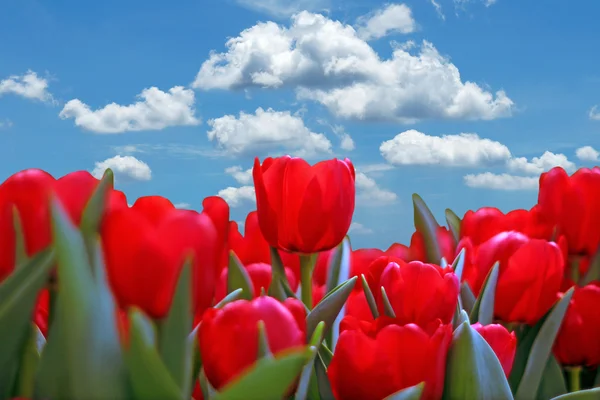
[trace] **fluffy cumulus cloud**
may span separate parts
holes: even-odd
[[[253,180],[252,173],[252,168],[245,170],[240,166],[233,166],[225,169],[225,172],[233,177],[237,182],[241,184],[246,185],[252,184]]]
[[[356,178],[355,182],[356,188],[356,199],[358,203],[367,206],[378,206],[395,203],[397,201],[397,197],[396,193],[390,191],[380,187],[378,183],[371,177],[362,172],[356,172]]]
[[[146,88],[138,95],[139,101],[129,105],[121,105],[114,103],[109,104],[102,108],[93,110],[79,99],[74,99],[67,102],[59,115],[62,119],[74,119],[76,125],[83,129],[98,133],[121,133],[129,131],[158,130],[173,126],[197,125],[202,122],[195,116],[195,96],[193,90],[178,86],[172,88],[165,92],[155,87]]]
[[[372,234],[373,230],[369,228],[364,226],[363,224],[356,222],[352,222],[349,229],[349,233],[359,235],[365,235]]]
[[[132,156],[122,156],[118,155],[100,162],[96,162],[92,174],[97,178],[101,178],[107,168],[110,168],[113,172],[115,176],[115,180],[122,181],[129,181],[133,180],[138,181],[149,181],[152,177],[152,173],[148,164]]]
[[[246,155],[255,155],[274,150],[284,150],[300,157],[309,157],[321,153],[331,153],[332,144],[325,135],[313,132],[306,126],[300,116],[292,114],[288,111],[276,111],[272,109],[266,109],[258,108],[254,114],[240,113],[239,117],[228,115],[207,121],[211,128],[207,133],[208,139],[213,142],[228,154],[233,156]]]
[[[597,150],[590,146],[584,146],[582,147],[577,149],[576,152],[576,157],[580,160],[589,162],[598,161],[600,154]]]
[[[516,176],[505,173],[501,174],[497,174],[486,172],[487,173],[475,174],[469,174],[464,177],[464,181],[467,186],[475,188],[484,188],[498,190],[506,190],[510,191],[521,190],[534,190],[537,188],[539,179],[538,177],[532,177]]]
[[[228,187],[219,191],[217,195],[221,197],[232,207],[238,207],[246,203],[252,203],[256,201],[255,195],[255,191],[254,186],[242,186],[240,187]]]
[[[533,175],[538,175],[555,167],[559,166],[572,173],[576,168],[575,164],[567,159],[567,157],[563,154],[557,154],[547,151],[539,157],[535,157],[530,160],[524,157],[518,157],[510,159],[507,163],[509,170]]]
[[[394,165],[434,165],[457,166],[474,166],[499,164],[508,160],[511,156],[510,150],[503,144],[489,139],[481,138],[475,133],[463,133],[456,135],[433,136],[414,130],[409,130],[396,135],[393,139],[383,142],[380,146],[380,153],[386,161]]]
[[[358,37],[366,41],[383,37],[393,33],[399,33],[406,34],[415,31],[416,27],[416,23],[413,18],[411,9],[404,4],[389,4],[384,7],[366,15],[361,17],[357,20],[356,29]]]
[[[0,96],[7,94],[17,95],[28,99],[37,100],[50,103],[54,102],[54,98],[48,91],[48,80],[39,76],[33,71],[29,70],[24,75],[13,75],[0,81]]]
[[[391,57],[384,59],[350,26],[318,14],[303,11],[293,16],[289,28],[272,22],[260,22],[227,41],[227,52],[213,52],[202,65],[192,86],[203,90],[289,87],[297,89],[298,98],[312,100],[322,104],[338,117],[365,120],[382,120],[406,122],[430,118],[447,119],[492,119],[511,115],[513,101],[501,90],[493,94],[473,82],[463,80],[458,69],[430,43],[425,40],[419,47],[411,42],[395,45]]]

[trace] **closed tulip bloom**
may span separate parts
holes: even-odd
[[[380,329],[369,329],[369,324],[363,322],[358,324],[348,324],[342,321],[340,334],[332,360],[327,371],[334,396],[338,400],[380,400],[402,389],[424,382],[425,386],[421,399],[426,400],[441,399],[443,391],[447,353],[452,339],[452,325],[440,325],[430,334],[414,324],[401,326],[393,324],[387,325]],[[344,320],[353,318],[348,316]]]
[[[479,293],[485,278],[496,261],[500,263],[495,299],[495,316],[505,322],[521,322],[534,325],[552,306],[560,289],[564,271],[564,258],[559,246],[555,243],[539,239],[531,239],[519,232],[503,232],[493,237],[478,247],[474,263],[464,270],[463,278],[468,282],[475,294]]]
[[[217,232],[209,216],[194,211],[173,209],[165,212],[158,203],[154,208],[147,205],[138,209],[137,203],[131,208],[123,208],[109,212],[106,216],[101,230],[107,268],[107,274],[114,293],[121,307],[138,306],[154,318],[163,318],[169,309],[176,284],[185,259],[190,254],[193,258],[193,278],[194,306],[196,312],[201,312],[212,304],[217,276],[218,265],[217,260]]]
[[[598,309],[600,302],[600,287],[595,284],[591,284],[584,287],[580,287],[576,288],[559,331],[557,338],[554,345],[554,353],[561,364],[572,366],[581,366],[596,367],[600,365],[600,313]]]
[[[205,314],[199,329],[199,345],[206,377],[212,386],[219,389],[236,378],[241,373],[256,362],[258,358],[259,340],[258,322],[263,321],[269,348],[275,357],[283,351],[304,345],[306,331],[304,307],[299,301],[291,298],[282,303],[275,299],[267,296],[261,296],[250,301],[238,300],[226,305],[221,309],[209,309]]]
[[[483,337],[493,350],[499,361],[507,378],[512,370],[512,368],[516,352],[517,340],[516,336],[514,332],[509,333],[505,327],[499,324],[481,325],[479,322],[471,326]]]
[[[438,227],[436,233],[436,237],[441,254],[445,258],[448,263],[452,263],[456,255],[456,248],[457,244],[451,232],[446,227]],[[422,234],[417,231],[411,236],[410,251],[410,261],[415,260],[426,262],[440,263],[441,260],[428,260],[426,250],[425,240]]]
[[[596,167],[591,169],[581,168],[570,177],[564,169],[556,167],[540,176],[540,181],[538,197],[538,205],[540,213],[553,223],[558,229],[558,234],[564,234],[567,239],[570,254],[594,254],[600,242],[600,209],[597,204],[600,193],[600,168]]]
[[[216,196],[209,196],[204,199],[202,203],[204,213],[210,217],[217,231],[218,260],[219,268],[223,268],[228,265],[229,255],[229,246],[228,241],[230,225],[229,218],[230,211],[228,203],[220,197]]]
[[[262,165],[256,158],[253,170],[253,175],[256,193],[258,217],[262,233],[270,245],[283,250],[308,254],[331,249],[338,245],[347,233],[351,222],[355,204],[355,170],[349,159],[341,160],[335,159],[320,162],[312,166],[302,159],[286,156],[278,158],[266,158]]]

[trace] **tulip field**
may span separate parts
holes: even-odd
[[[140,197],[130,206],[124,193],[113,188],[113,174],[109,168],[100,180],[83,170],[57,178],[37,168],[16,172],[0,185],[0,399],[308,400],[477,400],[600,399],[600,168],[581,169],[569,176],[560,166],[540,175],[537,203],[530,209],[507,212],[488,206],[459,216],[447,208],[445,221],[437,221],[421,197],[413,194],[415,228],[409,244],[390,243],[388,248],[353,248],[348,233],[355,206],[355,169],[350,160],[333,159],[310,165],[301,158],[284,157],[255,160],[253,174],[257,209],[246,216],[243,233],[232,220],[227,202],[216,196],[204,198],[202,211],[179,210],[166,197],[154,196]]]

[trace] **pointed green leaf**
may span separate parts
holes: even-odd
[[[15,249],[15,259],[16,267],[18,268],[28,261],[29,258],[26,251],[25,240],[22,224],[18,209],[14,205],[12,209],[13,215],[13,223],[15,234],[15,240],[16,244]]]
[[[385,315],[391,318],[396,318],[396,316],[394,310],[388,297],[384,287],[382,285],[381,289],[381,293],[384,311]]]
[[[282,301],[289,297],[297,298],[294,292],[290,287],[285,272],[285,267],[277,249],[270,246],[271,263],[272,267],[272,282],[268,292],[270,296],[272,296]]]
[[[241,298],[243,293],[243,289],[239,288],[231,292],[224,298],[213,307],[219,309],[224,307],[225,305]]]
[[[589,284],[594,281],[600,281],[600,247],[593,256],[587,271],[585,275],[581,278],[579,282],[579,286],[585,286]]]
[[[553,398],[564,394],[568,392],[563,374],[560,365],[553,355],[549,357],[549,359],[544,370],[541,383],[538,391],[537,398],[539,400],[544,400]]]
[[[294,400],[306,400],[307,398],[314,399],[315,398],[314,394],[319,394],[314,392],[312,397],[309,397],[309,392],[311,392],[311,385],[313,393],[316,389],[316,376],[314,373],[314,364],[318,353],[316,351],[320,346],[323,336],[325,326],[325,322],[320,322],[317,326],[309,342],[309,346],[315,350],[312,357],[304,367],[301,374]]]
[[[451,209],[447,208],[445,211],[445,216],[447,223],[448,227],[450,230],[457,244],[460,240],[460,229],[462,221]]]
[[[40,359],[40,348],[45,343],[45,339],[38,326],[32,323],[31,325],[29,337],[23,352],[18,371],[15,397],[24,398],[32,398],[36,372]]]
[[[470,313],[470,320],[474,323],[479,322],[483,325],[493,323],[495,294],[499,271],[499,263],[496,262],[488,274],[481,289],[480,293]]]
[[[326,293],[328,293],[342,283],[348,278],[351,252],[350,242],[347,235],[340,244],[335,249],[329,260],[328,273],[326,288]]]
[[[466,320],[454,332],[451,346],[447,358],[444,399],[477,399],[512,400],[513,397],[500,362],[489,345]]]
[[[215,394],[213,400],[281,399],[300,374],[304,366],[313,356],[314,350],[306,349],[289,351],[284,354],[280,354],[277,358],[261,358],[241,376],[227,385],[219,392]]]
[[[536,398],[544,370],[550,356],[554,342],[559,330],[573,294],[574,288],[570,288],[563,296],[554,307],[542,325],[531,348],[525,370],[522,377],[515,395],[515,400],[527,400]]]
[[[414,386],[403,389],[391,395],[387,396],[384,400],[420,400],[422,393],[424,389],[424,381]]]
[[[437,230],[439,226],[433,215],[421,197],[416,193],[412,195],[414,210],[414,221],[415,229],[422,234],[425,243],[426,257],[426,262],[437,264],[439,263],[442,257],[437,238]]]
[[[463,309],[469,313],[471,313],[474,307],[476,300],[476,298],[467,282],[463,282],[461,285],[460,294],[460,298]]]
[[[320,399],[323,400],[335,400],[331,387],[329,379],[327,375],[327,368],[328,362],[326,363],[323,359],[321,350],[319,352],[314,365]]]
[[[36,397],[58,398],[123,399],[128,397],[121,345],[116,327],[115,306],[106,280],[99,240],[96,238],[93,261],[94,276],[82,234],[73,224],[57,200],[53,200],[51,204],[53,243],[56,252],[59,276],[55,307],[56,315],[52,322],[49,335],[54,338],[48,342],[42,355],[36,381]]]
[[[319,354],[324,363],[327,368],[331,362],[333,355],[332,351],[329,349],[325,343],[322,343],[319,349]]]
[[[456,276],[457,276],[459,283],[462,279],[462,276],[464,268],[466,253],[466,248],[463,248],[455,258],[452,264],[452,267]]]
[[[596,388],[600,388],[600,368],[598,368],[594,382],[594,387]]]
[[[109,191],[113,188],[114,176],[111,169],[106,169],[101,179],[87,203],[82,213],[80,227],[89,254],[93,257],[93,251],[95,244],[96,238],[98,234],[100,225],[105,209]]]
[[[38,253],[19,268],[14,270],[0,285],[0,372],[0,399],[5,391],[12,387],[15,375],[6,372],[18,364],[21,350],[27,341],[30,333],[31,316],[36,304],[38,294],[45,284],[54,261],[54,251],[47,249]]]
[[[374,296],[369,287],[365,277],[364,274],[361,274],[361,281],[364,294],[371,313],[375,319],[379,317],[379,314]]]
[[[310,338],[320,321],[324,321],[326,326],[325,329],[325,335],[329,329],[330,330],[333,325],[333,323],[353,290],[357,277],[353,277],[337,287],[323,298],[317,305],[307,316],[307,338]]]
[[[566,394],[556,397],[550,400],[596,400],[600,398],[600,388],[595,388],[593,389],[583,390]]]
[[[258,350],[257,359],[264,358],[272,358],[273,356],[269,344],[266,328],[264,321],[260,320],[257,325],[258,325]]]
[[[248,300],[252,299],[253,285],[251,280],[245,268],[239,259],[235,254],[233,250],[230,250],[227,282],[228,294],[239,288],[243,289],[243,293],[241,293],[241,298]]]
[[[191,394],[192,347],[193,342],[187,339],[192,327],[193,320],[192,299],[192,269],[193,261],[190,256],[184,263],[178,281],[169,312],[166,318],[159,323],[159,330],[158,349],[164,364],[182,393],[188,398]]]
[[[197,335],[194,331],[194,335],[187,339],[192,343],[192,350],[193,358],[191,376],[190,374],[192,384],[194,384],[199,377],[201,370],[202,366],[202,362]]]

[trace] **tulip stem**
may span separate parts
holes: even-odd
[[[311,254],[299,254],[300,262],[300,267],[301,289],[301,300],[310,311],[312,308],[312,275],[314,266],[316,259],[315,255]]]
[[[576,367],[568,367],[567,369],[569,376],[569,382],[570,392],[576,392],[581,390],[581,375],[582,367],[578,366],[574,366]]]

